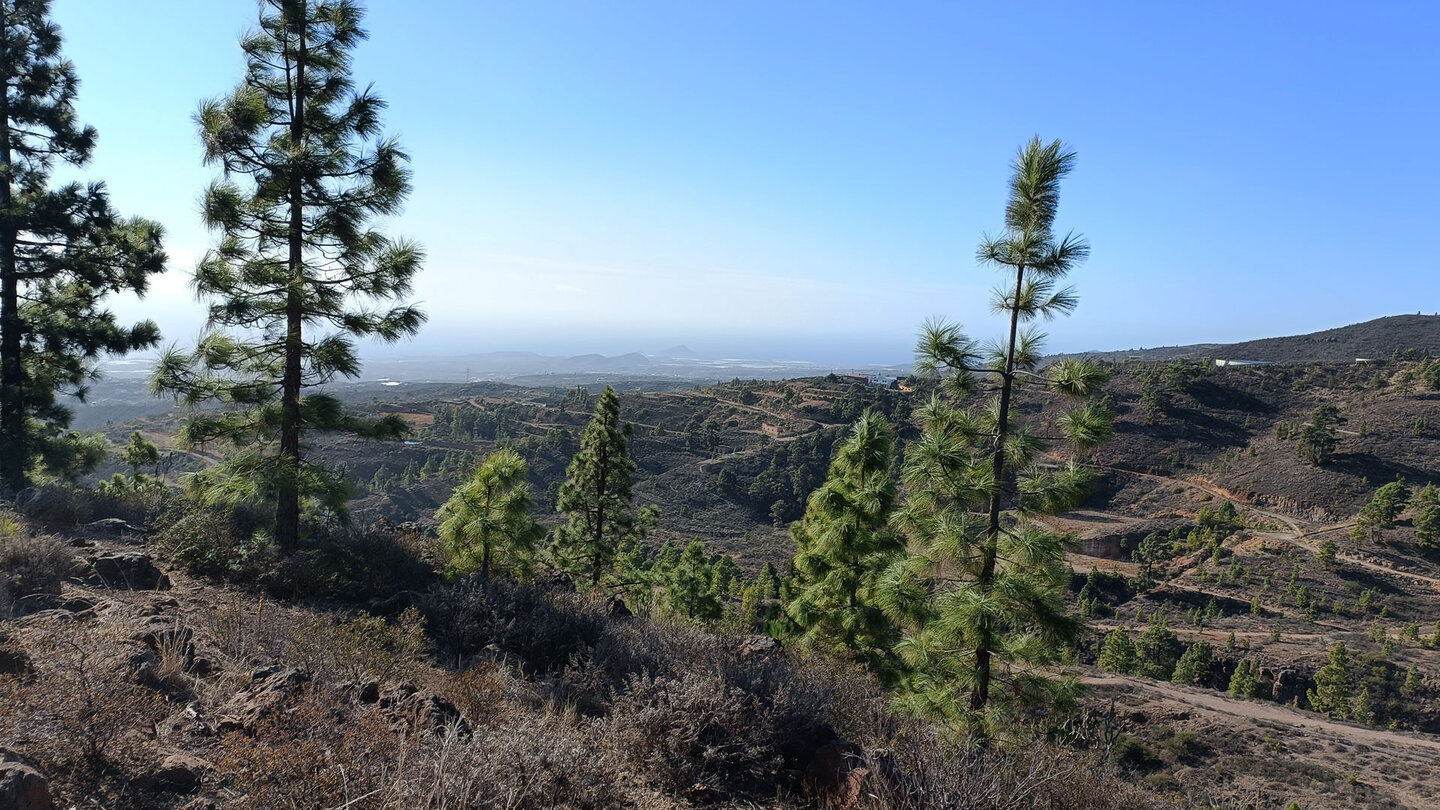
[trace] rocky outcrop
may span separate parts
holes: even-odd
[[[48,780],[38,771],[18,756],[0,749],[0,810],[54,810],[54,800],[51,793]]]
[[[447,700],[436,695],[422,691],[413,684],[391,682],[378,687],[375,701],[379,707],[392,722],[409,733],[418,734],[443,731],[452,724],[458,724],[460,733],[468,736],[470,728],[457,708]],[[361,686],[360,695],[363,702],[369,691],[365,686]]]
[[[737,650],[742,660],[749,660],[759,657],[778,655],[783,652],[782,643],[777,639],[764,635],[749,635],[738,641]]]
[[[218,712],[219,719],[214,728],[219,733],[237,732],[253,733],[257,723],[278,709],[288,699],[298,694],[310,681],[310,677],[299,669],[274,666],[255,670],[251,674],[250,682],[247,688],[234,695]]]
[[[94,537],[113,539],[129,544],[143,544],[148,531],[145,527],[135,525],[121,519],[112,517],[98,520],[85,525],[82,531]]]
[[[86,559],[91,569],[89,583],[94,586],[115,589],[140,590],[167,590],[171,587],[168,577],[156,567],[148,554],[136,551],[101,553]]]
[[[189,736],[204,738],[211,736],[216,732],[201,712],[199,703],[193,701],[182,710],[157,723],[155,727],[157,738],[165,740],[173,740],[178,737]]]

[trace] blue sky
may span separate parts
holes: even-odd
[[[605,2],[373,0],[354,72],[390,103],[385,122],[412,155],[416,187],[406,211],[386,228],[425,243],[430,257],[417,290],[432,323],[403,353],[648,351],[683,342],[702,353],[861,363],[906,360],[919,322],[934,314],[960,320],[978,337],[999,333],[987,296],[998,276],[973,260],[980,233],[1000,227],[1009,159],[1031,135],[1063,139],[1080,153],[1077,169],[1063,188],[1059,226],[1088,236],[1093,257],[1071,277],[1082,297],[1075,316],[1047,325],[1053,351],[1121,348],[1295,334],[1396,313],[1440,310],[1440,259],[1425,248],[1440,224],[1436,31],[1440,10],[1434,3],[1087,3]],[[156,317],[169,338],[188,343],[200,324],[187,284],[190,269],[212,240],[197,221],[197,198],[209,178],[190,117],[200,99],[226,93],[242,72],[238,37],[256,18],[252,0],[54,0],[54,14],[82,79],[78,115],[99,129],[100,143],[85,176],[107,180],[117,207],[164,223],[174,268],[143,303],[119,302],[123,313]]]

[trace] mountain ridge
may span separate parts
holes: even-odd
[[[1440,353],[1440,315],[1406,314],[1388,316],[1305,334],[1263,338],[1231,343],[1202,343],[1141,349],[1073,352],[1054,355],[1053,359],[1080,357],[1116,361],[1132,360],[1159,361],[1208,357],[1218,359],[1277,363],[1314,362],[1330,363],[1388,359],[1394,353],[1413,349],[1418,352],[1429,351],[1432,356]]]

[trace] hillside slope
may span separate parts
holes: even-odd
[[[1062,356],[1084,356],[1117,362],[1128,360],[1165,361],[1183,358],[1218,358],[1283,363],[1321,362],[1326,363],[1350,363],[1358,358],[1387,359],[1395,353],[1413,349],[1418,352],[1429,351],[1431,355],[1440,355],[1440,315],[1407,314],[1386,317],[1302,335],[1275,337],[1226,344],[1210,343],[1128,350],[1085,352]]]

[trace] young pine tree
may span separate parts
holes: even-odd
[[[558,567],[577,578],[577,587],[595,590],[614,568],[618,552],[624,540],[643,534],[656,513],[653,507],[647,507],[638,517],[632,510],[632,476],[636,466],[628,455],[628,440],[633,428],[620,422],[619,397],[608,385],[596,403],[593,416],[580,439],[580,450],[572,459],[557,499],[557,510],[568,518],[556,531],[551,553]]]
[[[887,574],[888,610],[905,618],[911,630],[898,649],[917,672],[912,694],[920,710],[955,716],[987,710],[997,678],[1006,698],[1040,699],[1049,689],[1037,666],[1052,660],[1074,640],[1079,623],[1067,610],[1065,590],[1070,576],[1062,539],[1030,517],[1078,503],[1091,476],[1073,461],[1055,464],[1046,459],[1047,441],[1020,420],[1015,401],[1020,386],[1033,385],[1062,393],[1074,403],[1055,424],[1077,453],[1095,447],[1112,433],[1112,414],[1093,398],[1106,377],[1098,365],[1068,360],[1040,368],[1040,334],[1029,324],[1072,311],[1078,302],[1073,289],[1058,284],[1089,252],[1083,238],[1053,233],[1061,179],[1073,168],[1075,156],[1058,141],[1043,145],[1037,138],[1022,148],[1013,166],[1003,234],[983,239],[977,257],[1008,274],[991,305],[1006,317],[1007,336],[984,351],[955,325],[931,321],[923,330],[917,352],[918,373],[939,376],[944,393],[917,410],[924,435],[909,445],[904,475],[908,497],[899,517],[916,555]],[[966,408],[964,399],[981,388],[990,395],[978,407]]]
[[[1328,662],[1314,675],[1315,689],[1307,692],[1307,702],[1310,709],[1340,719],[1348,718],[1352,711],[1348,667],[1348,654],[1344,642],[1338,642],[1330,649]]]
[[[1416,512],[1413,522],[1419,547],[1428,549],[1433,548],[1440,544],[1440,495],[1437,495],[1437,489],[1433,483],[1429,483],[1417,493],[1413,501]]]
[[[1357,515],[1356,523],[1351,533],[1351,539],[1358,541],[1366,538],[1379,539],[1384,531],[1395,527],[1395,521],[1404,510],[1411,498],[1411,491],[1402,478],[1379,487],[1368,504]]]
[[[131,435],[127,443],[118,454],[119,460],[131,467],[131,483],[138,482],[140,475],[139,471],[142,466],[152,466],[157,465],[160,459],[159,447],[145,438],[140,431],[136,429]]]
[[[1309,421],[1300,427],[1296,446],[1297,452],[1304,461],[1315,466],[1324,466],[1330,462],[1338,446],[1338,425],[1342,420],[1338,409],[1334,405],[1324,404],[1315,408]]]
[[[1175,633],[1168,628],[1168,621],[1164,611],[1156,611],[1152,616],[1149,627],[1140,636],[1136,644],[1136,651],[1139,674],[1159,680],[1170,680],[1184,647]]]
[[[1136,649],[1127,629],[1121,628],[1112,631],[1105,636],[1097,664],[1103,670],[1120,674],[1135,674],[1138,663]]]
[[[1259,690],[1258,665],[1249,659],[1242,658],[1232,674],[1227,690],[1231,696],[1250,698],[1258,696]]]
[[[221,238],[195,268],[196,293],[209,300],[207,330],[192,352],[169,351],[157,367],[154,386],[191,406],[212,400],[224,407],[194,413],[181,438],[192,445],[223,438],[241,450],[205,485],[209,501],[273,501],[278,544],[288,550],[298,543],[302,498],[318,498],[321,505],[339,513],[345,502],[343,481],[305,457],[301,438],[307,431],[344,431],[372,438],[395,438],[406,430],[398,417],[366,422],[346,415],[336,397],[312,391],[336,378],[359,375],[355,338],[372,337],[391,342],[416,333],[425,316],[403,302],[422,263],[422,250],[412,242],[388,238],[372,226],[375,220],[398,212],[411,187],[406,154],[379,130],[383,101],[368,89],[357,90],[350,74],[353,49],[365,38],[359,6],[346,0],[262,0],[259,27],[241,40],[248,70],[230,95],[202,103],[197,116],[207,164],[218,165],[224,174],[204,192],[202,218]]]
[[[100,353],[121,354],[157,344],[159,331],[151,320],[125,327],[101,304],[107,295],[123,291],[145,294],[150,276],[165,269],[159,225],[142,219],[121,219],[112,208],[103,184],[49,186],[57,162],[80,168],[89,161],[96,139],[96,131],[77,122],[73,105],[79,84],[73,65],[61,55],[62,35],[49,18],[50,0],[0,0],[0,79],[4,88],[0,106],[0,491],[12,495],[28,485],[30,471],[38,459],[44,471],[65,476],[86,472],[104,459],[104,451],[67,430],[72,414],[57,402],[57,393],[85,394]]]
[[[470,478],[459,486],[434,515],[449,558],[448,569],[455,574],[479,573],[482,578],[488,579],[493,565],[498,562],[509,568],[524,571],[528,569],[536,546],[544,535],[544,529],[532,519],[530,513],[533,503],[524,483],[529,469],[523,458],[514,450],[502,449],[489,456]]]
[[[666,572],[663,578],[668,606],[675,614],[694,622],[710,622],[721,618],[723,594],[713,589],[713,567],[707,559],[704,544],[697,539],[688,544],[675,565]]]
[[[1177,663],[1170,679],[1172,683],[1190,685],[1195,685],[1207,672],[1213,660],[1213,650],[1210,644],[1204,641],[1196,641],[1187,647]]]
[[[891,471],[894,436],[883,415],[868,410],[856,421],[849,435],[837,445],[827,480],[810,495],[804,517],[790,528],[798,549],[792,561],[790,600],[783,606],[806,644],[880,668],[897,637],[895,627],[882,611],[876,592],[877,579],[905,548],[904,536],[887,526],[897,492]]]

